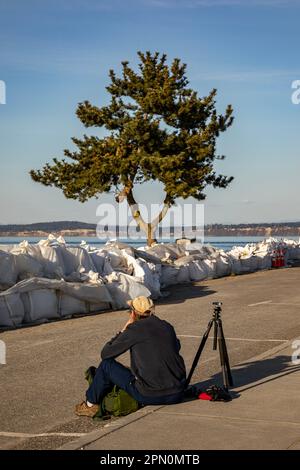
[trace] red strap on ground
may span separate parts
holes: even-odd
[[[198,399],[207,400],[211,401],[212,399],[212,397],[206,393],[204,392],[203,392],[199,394]]]

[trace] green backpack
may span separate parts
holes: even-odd
[[[138,410],[139,408],[139,403],[130,395],[125,391],[116,385],[115,385],[111,391],[103,398],[98,411],[94,417],[94,419],[103,420],[109,419],[113,416],[118,417],[127,415]],[[90,385],[94,377],[93,376],[94,368],[90,367],[85,373],[85,377]]]
[[[138,402],[131,396],[127,392],[115,385],[112,390],[112,391],[107,394],[102,400],[101,407],[104,412],[104,416],[108,414],[108,415],[118,417],[127,415],[138,410],[139,406]]]

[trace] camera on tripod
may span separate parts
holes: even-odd
[[[186,383],[186,388],[187,388],[197,365],[211,330],[214,326],[213,345],[213,350],[219,349],[219,353],[221,365],[221,369],[223,378],[223,382],[225,390],[228,391],[229,386],[233,386],[233,382],[230,367],[228,354],[223,329],[221,317],[222,307],[222,302],[218,301],[212,302],[213,308],[213,315],[211,319],[208,324],[207,330],[204,334],[195,357],[189,374]]]
[[[222,302],[214,301],[216,302],[212,302],[212,304],[214,307],[214,311],[213,315],[217,317],[219,317],[221,313],[222,309]]]

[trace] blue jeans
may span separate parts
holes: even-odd
[[[86,397],[89,402],[95,404],[99,404],[104,396],[109,392],[110,392],[114,385],[117,385],[138,401],[140,405],[164,405],[178,403],[183,399],[183,392],[179,392],[175,394],[170,395],[150,397],[142,395],[137,389],[135,385],[135,377],[131,371],[131,370],[121,364],[113,359],[105,359],[100,364],[96,371],[96,373],[92,383],[86,393]]]

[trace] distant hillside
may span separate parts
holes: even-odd
[[[225,225],[219,224],[213,224],[205,226],[205,236],[260,236],[264,237],[269,236],[300,236],[300,222],[287,222],[283,223],[262,223]]]
[[[44,222],[29,224],[16,224],[0,225],[0,236],[39,236],[43,237],[51,233],[58,235],[69,236],[87,236],[91,237],[96,235],[96,224],[76,221],[57,221],[53,222]],[[205,226],[205,236],[226,236],[230,237],[237,236],[300,236],[300,222],[276,223],[231,224],[210,224]],[[113,231],[113,227],[103,227],[99,228],[106,232]],[[125,231],[125,227],[119,227],[120,236]]]
[[[24,231],[28,232],[41,231],[50,232],[52,231],[69,230],[88,229],[95,230],[96,224],[93,224],[76,221],[57,221],[53,222],[44,222],[28,224],[16,224],[0,225],[0,232],[17,232]]]

